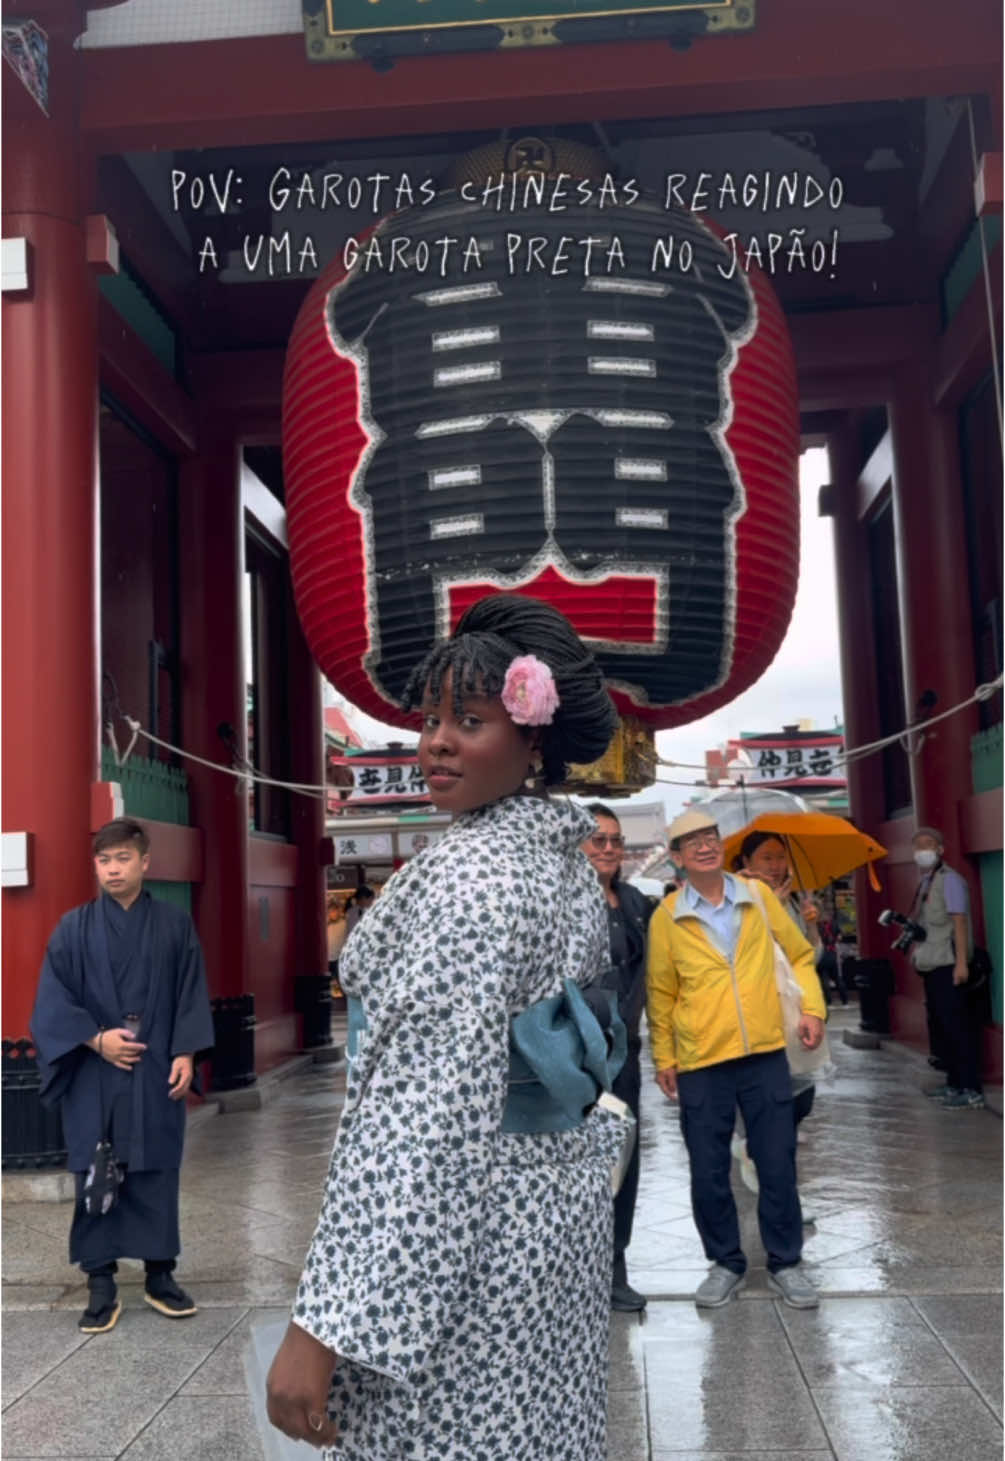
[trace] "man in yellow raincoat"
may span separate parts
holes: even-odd
[[[728,1302],[743,1284],[746,1267],[730,1180],[730,1140],[739,1106],[760,1184],[758,1218],[767,1260],[769,1286],[794,1308],[816,1307],[819,1296],[800,1269],[803,1227],[796,1184],[792,1093],[774,963],[776,941],[788,957],[804,997],[798,1035],[809,1050],[822,1041],[825,1006],[811,948],[767,886],[759,884],[763,915],[744,880],[723,872],[724,849],[712,814],[697,808],[681,813],[668,828],[672,860],[688,881],[663,901],[651,919],[647,972],[647,1010],[657,1080],[666,1097],[680,1100],[682,1128],[690,1159],[693,1213],[712,1270],[694,1294],[699,1307],[717,1307]]]

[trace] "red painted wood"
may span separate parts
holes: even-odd
[[[195,449],[195,412],[192,401],[176,383],[139,337],[106,299],[101,298],[98,311],[102,385],[171,452],[178,455],[190,455]]]
[[[122,803],[121,791],[109,782],[94,782],[91,787],[89,827],[92,833],[122,813],[121,809]]]
[[[285,349],[248,349],[239,351],[203,352],[192,356],[189,363],[193,392],[213,410],[225,410],[229,413],[253,413],[272,410],[278,412],[286,354]]]
[[[203,830],[198,827],[184,826],[143,818],[142,822],[151,840],[151,857],[149,875],[151,879],[173,882],[187,882],[198,884],[203,880],[205,863]]]
[[[932,352],[929,348],[916,363],[900,372],[890,406],[890,424],[895,464],[893,488],[898,581],[907,715],[912,718],[919,698],[929,688],[938,695],[937,712],[965,702],[975,688],[970,609],[966,588],[968,569],[956,414],[935,408],[932,399]],[[961,855],[956,805],[971,793],[970,740],[979,727],[975,705],[941,721],[910,761],[913,804],[917,821],[942,828],[948,862],[959,866]],[[933,632],[933,615],[938,614],[938,633]]]
[[[287,1061],[293,1056],[301,1052],[300,1029],[300,1016],[291,1012],[269,1020],[256,1019],[255,1040],[255,1058],[256,1074],[262,1075]]]
[[[832,478],[834,485],[834,538],[837,581],[847,590],[838,595],[839,647],[846,744],[852,746],[867,744],[880,736],[878,713],[873,689],[876,672],[870,600],[866,576],[866,530],[857,513],[858,453],[854,430],[848,423],[834,432],[830,445]],[[878,757],[867,757],[847,764],[850,812],[856,824],[890,848],[884,829],[879,824],[883,813],[882,765]],[[884,957],[888,943],[875,921],[887,900],[887,893],[875,893],[864,870],[854,877],[860,953],[865,957]],[[887,881],[887,863],[876,868],[884,888]]]
[[[295,965],[290,974],[319,974],[327,972],[327,917],[325,899],[325,874],[320,851],[325,832],[325,801],[321,798],[292,794],[291,799],[291,833],[298,855]],[[309,785],[322,785],[325,781],[321,678],[301,629],[290,589],[286,615],[288,652],[289,724],[292,780]]]
[[[182,677],[185,690],[185,748],[223,767],[230,766],[230,757],[216,730],[226,722],[237,732],[239,746],[244,749],[245,690],[243,668],[240,565],[243,528],[240,500],[237,447],[231,437],[214,437],[207,423],[199,438],[200,455],[180,464],[178,493],[181,552],[180,636]],[[247,894],[247,799],[236,791],[233,777],[191,761],[188,765],[191,821],[204,829],[204,877],[193,889],[193,910],[204,951],[213,997],[233,996],[248,991]]]
[[[964,301],[939,340],[936,353],[934,397],[937,404],[945,408],[958,406],[988,370],[991,344],[991,324],[989,317],[983,270],[971,287]],[[1001,242],[988,254],[992,307],[997,340],[1002,338],[1003,250]]]
[[[997,788],[963,799],[958,807],[959,819],[960,842],[964,851],[970,856],[1001,850],[1003,845],[1003,822],[1005,818],[1005,802],[1002,788]]]
[[[981,1070],[985,1085],[1001,1085],[1003,1080],[1003,1027],[999,1025],[992,1025],[985,1028],[982,1033],[982,1057]]]
[[[925,310],[916,305],[904,306],[878,305],[874,308],[844,309],[826,313],[793,316],[788,323],[799,376],[820,370],[852,371],[866,364],[872,369],[889,368],[911,357],[918,347],[930,334]]]
[[[248,889],[274,887],[291,888],[296,886],[298,874],[298,852],[296,845],[253,834],[249,835],[248,856]]]
[[[299,1048],[299,1018],[293,1012],[293,985],[289,971],[293,968],[296,948],[296,893],[293,887],[250,886],[246,911],[246,933],[249,958],[247,989],[254,995],[256,1018],[256,1069],[261,1071],[295,1053]]]
[[[85,51],[83,125],[100,149],[240,145],[330,137],[348,138],[522,125],[547,119],[550,124],[601,117],[683,116],[899,97],[992,92],[1000,86],[1001,14],[984,0],[958,0],[950,25],[940,7],[917,7],[906,25],[901,2],[890,0],[855,7],[807,5],[804,0],[775,0],[760,7],[754,32],[700,40],[683,53],[657,41],[407,59],[379,77],[367,63],[309,64],[301,35]]]
[[[151,840],[151,861],[148,876],[154,880],[195,883],[202,881],[204,868],[203,833],[201,828],[170,823],[144,817],[140,819]],[[92,834],[122,812],[116,810],[113,798],[113,784],[109,782],[97,782],[91,786],[91,803],[90,830]]]
[[[838,370],[817,369],[801,372],[799,379],[799,397],[801,413],[805,421],[805,413],[830,413],[866,408],[885,403],[890,391],[890,370],[846,367]]]
[[[93,893],[89,845],[91,787],[98,774],[97,672],[95,590],[97,376],[95,283],[85,264],[81,198],[74,139],[73,59],[68,49],[55,40],[50,52],[53,115],[10,121],[3,126],[5,236],[25,236],[33,246],[31,290],[3,295],[2,427],[3,431],[2,558],[5,609],[2,626],[3,758],[3,828],[34,833],[33,884],[27,888],[3,890],[3,1033],[13,1038],[25,1035],[44,947],[58,917]],[[21,89],[12,77],[4,90]]]
[[[91,214],[85,220],[85,252],[89,267],[97,274],[114,275],[118,273],[117,247],[117,239],[108,218],[103,214]]]

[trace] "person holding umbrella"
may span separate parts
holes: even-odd
[[[770,887],[804,936],[819,954],[821,944],[817,928],[818,908],[812,897],[805,891],[795,892],[793,872],[784,840],[771,830],[750,832],[743,840],[739,852],[732,860],[732,870],[758,878]]]

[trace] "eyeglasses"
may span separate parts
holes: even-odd
[[[625,844],[625,838],[621,835],[593,834],[589,840],[594,849],[601,850],[606,846],[610,846],[613,850],[619,850],[623,848]]]
[[[682,840],[681,846],[698,850],[705,848],[714,848],[720,845],[721,839],[717,831],[699,832],[687,837]]]

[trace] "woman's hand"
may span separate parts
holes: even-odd
[[[317,1448],[334,1447],[337,1437],[335,1424],[327,1417],[327,1400],[335,1359],[334,1353],[291,1321],[270,1369],[266,1384],[268,1416],[271,1424],[293,1439],[306,1441]]]

